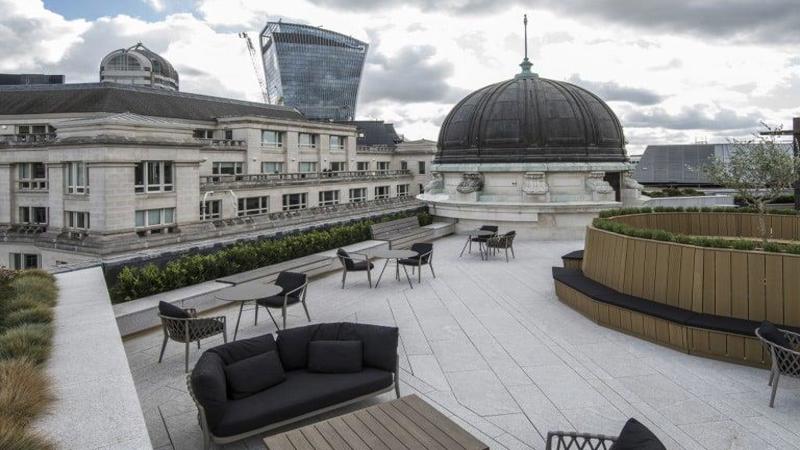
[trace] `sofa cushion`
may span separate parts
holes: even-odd
[[[336,341],[319,340],[308,343],[308,370],[313,372],[326,373],[349,373],[360,372],[362,369],[362,342],[354,340],[350,341]]]
[[[218,423],[224,413],[228,400],[226,376],[224,369],[225,364],[220,355],[212,352],[210,350],[203,353],[192,370],[190,377],[193,392],[196,399],[205,409],[208,422],[211,427]]]
[[[227,379],[229,397],[234,400],[247,397],[262,391],[280,383],[285,380],[285,374],[276,350],[264,353],[240,360],[228,365],[224,369]]]
[[[762,337],[772,343],[781,347],[789,349],[794,349],[786,337],[784,333],[778,329],[775,325],[768,321],[764,321],[758,328],[760,333]]]
[[[652,432],[646,427],[635,419],[631,418],[626,423],[620,433],[616,441],[610,448],[610,450],[666,450],[666,448]]]
[[[230,401],[224,411],[224,415],[218,423],[210,426],[213,434],[220,437],[237,435],[334,405],[363,396],[371,394],[391,386],[393,382],[393,375],[388,372],[375,369],[366,368],[361,372],[349,374],[326,374],[314,373],[303,370],[287,371],[285,381],[257,394],[242,399]]]
[[[191,317],[188,312],[181,308],[164,301],[160,301],[158,307],[159,313],[163,316],[181,319],[186,319]]]
[[[341,340],[358,340],[362,341],[363,347],[363,365],[391,372],[394,372],[397,368],[397,352],[399,336],[398,328],[376,325],[349,323],[342,323],[338,338]]]
[[[249,358],[256,355],[266,353],[277,349],[274,337],[270,334],[266,334],[261,336],[232,342],[211,348],[206,352],[214,353],[220,356],[225,365],[231,364],[237,361]]]
[[[307,347],[319,325],[310,325],[306,326],[282,330],[278,330],[277,346],[284,369],[288,371],[306,368],[308,359],[307,354]]]

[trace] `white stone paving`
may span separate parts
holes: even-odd
[[[542,449],[549,430],[563,429],[616,435],[628,417],[635,417],[653,430],[669,448],[747,449],[800,448],[800,381],[783,378],[774,409],[769,408],[768,371],[688,355],[598,326],[556,300],[550,267],[561,264],[560,255],[582,247],[582,241],[516,241],[517,258],[508,263],[499,257],[484,262],[474,253],[458,259],[463,237],[453,236],[435,241],[435,280],[425,268],[422,283],[410,289],[405,281],[394,281],[388,269],[378,289],[369,289],[362,273],[349,276],[346,290],[340,288],[340,272],[312,280],[307,297],[312,318],[319,322],[350,321],[399,326],[402,394],[416,393],[495,449]],[[169,343],[163,364],[156,364],[162,336],[160,330],[126,339],[125,345],[154,448],[197,449],[202,442],[194,405],[186,392],[182,344]],[[274,332],[274,326],[262,309],[258,326],[253,326],[253,310],[244,312],[240,338]],[[300,305],[289,310],[289,327],[307,324]],[[225,448],[263,448],[258,437]],[[228,316],[231,337],[237,309],[231,306],[217,311]],[[203,349],[221,343],[221,338],[203,343]],[[202,353],[192,346],[190,364]],[[370,402],[348,407],[345,411],[363,407]],[[393,398],[387,393],[375,402]]]

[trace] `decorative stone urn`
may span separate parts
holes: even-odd
[[[444,179],[442,173],[438,172],[432,172],[431,175],[432,179],[426,184],[424,188],[424,192],[433,194],[440,193],[444,190]]]
[[[459,184],[456,189],[459,193],[464,194],[469,194],[478,192],[483,189],[483,177],[480,173],[476,172],[467,172],[462,175],[462,180]]]
[[[524,182],[522,188],[523,193],[525,194],[533,200],[539,202],[549,202],[551,198],[549,194],[550,190],[546,180],[546,176],[545,172],[527,172],[523,174]]]
[[[613,200],[613,189],[609,183],[604,180],[605,172],[598,171],[590,172],[585,184],[592,197],[592,201],[602,201]]]

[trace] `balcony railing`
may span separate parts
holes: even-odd
[[[246,140],[220,139],[213,139],[201,138],[197,139],[205,146],[210,147],[223,147],[242,148],[247,146]]]
[[[22,143],[20,144],[29,143],[38,143],[54,141],[56,138],[56,133],[37,133],[35,134],[22,134],[4,135],[0,135],[0,142],[5,143]]]
[[[290,184],[319,184],[331,181],[368,181],[373,180],[396,179],[413,176],[410,170],[387,170],[385,171],[353,171],[331,172],[287,173],[242,175],[223,175],[201,176],[200,180],[201,188],[211,189],[218,187],[225,187],[278,186]]]
[[[372,146],[357,146],[357,153],[392,153],[396,150],[396,146],[382,145],[374,145]]]

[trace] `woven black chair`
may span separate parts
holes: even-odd
[[[368,281],[370,288],[372,287],[371,278],[371,271],[374,266],[369,260],[368,256],[363,254],[353,253],[351,254],[340,247],[337,251],[337,256],[343,266],[342,287],[344,290],[347,273],[350,272],[365,271],[367,274]]]
[[[509,261],[508,254],[509,248],[511,251],[512,257],[515,258],[513,246],[513,241],[516,235],[516,231],[511,231],[502,235],[489,238],[486,242],[487,248],[492,254],[496,254],[499,249],[503,249],[505,252],[505,257],[507,263]]]
[[[196,342],[200,349],[200,340],[222,333],[224,342],[227,342],[226,323],[226,316],[203,318],[197,318],[197,311],[193,308],[183,309],[162,301],[159,305],[159,314],[162,324],[164,337],[158,362],[161,364],[168,340],[171,340],[185,344],[185,371],[188,372],[189,358],[189,346],[191,342]]]
[[[276,329],[280,329],[277,322],[269,309],[282,309],[283,328],[286,329],[286,323],[287,307],[294,304],[301,303],[305,311],[308,321],[311,322],[310,316],[306,304],[306,294],[308,283],[306,274],[291,272],[281,272],[274,283],[284,290],[277,295],[257,300],[257,305],[265,308],[276,327]]]
[[[468,253],[471,253],[471,246],[472,242],[479,243],[479,246],[485,244],[490,238],[495,237],[498,230],[498,226],[490,225],[482,225],[478,230],[486,231],[490,231],[494,233],[493,235],[485,236],[481,236],[471,237],[470,241]]]
[[[546,450],[610,450],[617,437],[598,434],[582,433],[572,432],[547,432]]]
[[[800,334],[777,328],[772,324],[768,322],[764,322],[755,332],[756,336],[760,339],[762,343],[769,352],[771,357],[771,366],[769,384],[772,388],[769,406],[773,407],[779,381],[781,375],[784,375],[796,378],[800,378]]]
[[[433,243],[413,243],[410,250],[418,253],[416,256],[398,260],[399,264],[412,267],[412,275],[414,270],[418,270],[418,283],[421,283],[421,276],[422,266],[426,265],[430,267],[433,277],[436,278],[434,269],[432,263]]]

